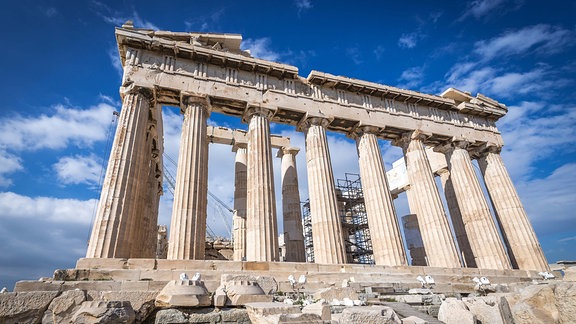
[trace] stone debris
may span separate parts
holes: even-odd
[[[242,309],[218,309],[205,308],[201,309],[196,309],[192,311],[188,309],[165,309],[157,311],[155,318],[155,323],[159,324],[170,323],[174,324],[195,323],[226,323],[249,324],[251,323],[246,310]]]
[[[331,313],[330,306],[323,300],[321,300],[317,302],[309,305],[307,305],[302,308],[302,312],[305,313],[315,314],[319,316],[323,320],[327,321],[331,320]]]
[[[297,315],[302,314],[299,306],[293,305],[287,305],[283,303],[269,302],[256,302],[254,303],[249,303],[245,305],[249,317],[253,324],[257,324],[280,323],[280,318],[282,315],[284,322],[296,318],[290,317],[287,315]],[[320,320],[320,316],[313,314],[306,314],[304,315],[316,316]]]
[[[438,320],[439,320],[448,324],[476,324],[476,317],[468,308],[464,302],[455,298],[447,298],[441,305],[438,314]]]
[[[544,285],[534,285],[521,289],[519,293],[507,295],[505,296],[510,305],[513,317],[515,323],[521,324],[528,323],[573,323],[576,315],[576,283],[557,281]]]
[[[415,316],[411,316],[404,318],[400,321],[402,321],[402,324],[428,324],[429,322]]]
[[[178,280],[172,280],[165,286],[155,299],[156,306],[165,308],[170,307],[199,307],[210,306],[212,303],[207,290],[202,281],[197,281],[186,279],[182,279]]]
[[[313,294],[313,298],[317,300],[321,299],[328,300],[332,300],[336,299],[341,301],[345,298],[352,299],[350,300],[355,300],[359,299],[358,292],[357,294],[356,290],[350,287],[328,287],[318,291]]]
[[[47,309],[52,300],[58,295],[58,291],[38,291],[36,292],[12,292],[0,294],[0,323],[36,323],[40,322],[46,309]]]
[[[72,323],[79,323],[91,324],[100,323],[135,323],[136,315],[129,301],[113,301],[109,302],[103,301],[85,301],[72,317]]]
[[[72,316],[81,306],[84,301],[86,301],[86,295],[85,291],[79,290],[68,290],[70,291],[65,291],[59,296],[53,299],[48,308],[44,313],[42,320],[42,323],[68,323],[72,321]]]
[[[379,324],[383,323],[390,324],[402,323],[399,317],[392,308],[384,306],[362,306],[358,307],[345,308],[342,312],[339,318],[339,323],[351,323],[374,324]]]
[[[214,294],[214,306],[218,307],[231,306],[241,306],[248,303],[263,302],[272,302],[274,296],[270,295],[266,295],[262,289],[256,281],[242,280],[234,280],[230,281],[227,281],[217,288],[216,292]]]
[[[576,281],[576,266],[572,266],[564,270],[564,275],[563,280],[566,281]]]
[[[143,322],[156,308],[155,304],[155,300],[158,294],[159,294],[158,290],[152,290],[150,291],[107,291],[99,293],[100,299],[107,301],[129,301],[131,305],[134,310],[136,317],[136,322]]]
[[[432,294],[432,292],[430,289],[424,288],[413,288],[408,291],[409,294],[413,294],[424,295]]]
[[[223,274],[221,277],[221,285],[226,283],[230,281],[252,281],[257,283],[258,285],[264,292],[267,295],[275,294],[278,290],[278,284],[275,278],[271,276],[261,276],[238,274]]]
[[[479,323],[502,324],[510,324],[514,323],[509,305],[506,299],[499,295],[490,295],[487,296],[463,298],[462,300],[470,312],[475,315],[477,320]]]

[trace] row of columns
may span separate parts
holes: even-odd
[[[508,174],[497,151],[492,148],[477,156],[508,251],[509,260],[472,165],[465,141],[454,141],[435,149],[446,153],[449,169],[441,176],[457,240],[466,265],[494,269],[509,269],[512,265],[524,269],[547,269],[546,261]],[[125,93],[118,128],[87,257],[142,257],[148,254],[138,246],[147,237],[145,229],[156,223],[152,218],[142,220],[138,215],[149,213],[157,205],[158,191],[145,189],[151,187],[158,175],[159,162],[149,151],[159,152],[154,143],[154,118],[150,118],[151,94],[143,89],[132,89]],[[247,146],[236,146],[236,161],[234,233],[234,260],[263,261],[277,261],[279,256],[269,119],[273,112],[261,107],[248,107],[243,120],[249,125]],[[204,259],[206,224],[208,149],[206,124],[210,109],[207,98],[182,96],[183,123],[168,254],[168,259]],[[319,263],[338,264],[347,262],[326,133],[328,119],[312,116],[298,126],[305,134],[307,167],[315,260]],[[444,209],[424,147],[425,135],[415,130],[396,140],[394,144],[403,147],[410,186],[408,197],[410,208],[417,217],[429,266],[457,268],[461,263]],[[367,214],[376,265],[406,265],[407,261],[378,143],[378,127],[363,126],[350,135],[356,139],[360,170]],[[287,261],[305,261],[295,157],[297,151],[285,148],[278,153],[282,158],[282,182],[284,224],[287,240]],[[144,203],[149,197],[153,198],[151,204]],[[132,179],[146,179],[144,183]]]
[[[492,269],[508,269],[513,268],[536,270],[548,270],[548,265],[516,191],[500,157],[498,149],[494,147],[474,152],[484,178],[504,240],[505,246],[502,241],[472,164],[472,160],[467,148],[469,142],[456,140],[434,149],[446,155],[448,170],[443,170],[440,174],[457,241],[465,266]],[[425,150],[423,141],[428,135],[417,132],[413,132],[396,141],[404,150],[410,187],[407,192],[411,212],[417,216],[428,265],[443,267],[453,267],[461,265],[458,256]]]

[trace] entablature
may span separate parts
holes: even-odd
[[[296,67],[252,58],[244,54],[232,53],[223,48],[218,49],[206,48],[210,44],[206,39],[204,45],[189,44],[184,39],[195,33],[182,33],[166,39],[156,36],[166,32],[143,31],[130,28],[117,28],[116,33],[122,59],[125,68],[123,84],[135,84],[153,89],[157,103],[180,106],[181,92],[200,94],[208,97],[214,112],[242,117],[247,107],[260,106],[273,110],[271,122],[298,125],[308,117],[321,117],[329,120],[328,130],[349,134],[362,126],[375,126],[382,130],[378,135],[382,138],[393,140],[410,131],[419,130],[432,134],[426,141],[431,145],[442,143],[452,138],[462,138],[479,143],[488,142],[502,146],[502,140],[494,122],[506,113],[505,106],[480,94],[475,97],[455,89],[448,89],[441,97],[374,83],[313,71],[305,78],[298,76]],[[240,67],[246,64],[252,67],[244,69]]]

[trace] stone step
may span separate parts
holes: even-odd
[[[405,318],[410,316],[414,316],[426,321],[431,324],[442,324],[442,322],[432,316],[425,313],[419,311],[413,307],[409,305],[404,303],[394,302],[384,302],[380,305],[391,307],[400,317]]]

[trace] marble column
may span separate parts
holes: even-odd
[[[411,262],[410,263],[411,266],[426,266],[426,255],[422,239],[419,228],[418,223],[417,215],[413,214],[409,214],[402,217],[402,221],[404,230],[404,234],[407,246],[410,253]]]
[[[277,226],[273,171],[269,121],[272,111],[259,107],[249,107],[243,118],[249,122],[247,152],[247,192],[246,215],[246,261],[279,261],[278,231]]]
[[[300,149],[296,148],[282,147],[278,152],[278,157],[281,157],[282,174],[282,197],[283,219],[284,237],[286,248],[285,262],[305,262],[305,253],[300,199],[296,163],[296,156]]]
[[[342,264],[346,262],[345,248],[335,190],[335,186],[325,127],[330,123],[326,119],[314,117],[306,120],[303,126],[305,134],[307,167],[312,231],[313,237],[315,262],[322,264]]]
[[[209,107],[206,98],[187,96],[182,99],[184,118],[181,137],[176,181],[174,193],[174,198],[168,250],[168,259],[186,260],[190,259],[203,260],[205,256],[206,222],[207,210],[208,155],[207,120],[209,113]]]
[[[86,257],[91,258],[126,258],[130,257],[131,248],[129,242],[130,232],[135,220],[131,218],[134,209],[138,194],[137,188],[139,180],[137,176],[144,160],[140,157],[146,155],[146,133],[150,108],[153,97],[152,93],[149,89],[137,87],[120,88],[123,96],[123,104],[118,123],[105,177],[95,220],[92,230]]]
[[[357,135],[357,146],[362,187],[369,228],[373,251],[374,262],[378,265],[407,265],[406,256],[397,218],[392,199],[387,178],[377,137],[375,133],[378,129],[373,127],[365,126],[360,129]]]
[[[415,210],[425,250],[428,266],[439,267],[459,268],[461,265],[443,206],[424,147],[423,140],[428,136],[417,131],[404,135],[395,145],[401,145],[404,151],[407,169],[407,173],[410,185],[411,195],[414,198],[409,201],[416,206],[410,206],[411,212]]]
[[[462,259],[466,267],[474,268],[477,267],[473,252],[467,235],[465,229],[460,210],[452,182],[450,178],[450,173],[447,169],[443,169],[438,172],[441,179],[445,197],[448,208],[454,231]]]
[[[495,211],[497,219],[500,225],[510,257],[514,266],[520,269],[541,271],[549,269],[548,263],[543,253],[537,238],[510,177],[500,155],[500,148],[496,147],[492,147],[482,153],[477,161],[479,165]]]
[[[450,174],[449,177],[452,183],[466,233],[478,268],[489,269],[511,269],[510,263],[506,254],[495,223],[477,178],[468,152],[466,149],[469,144],[465,141],[454,141],[443,146],[434,148],[445,153],[447,158],[448,166]]]
[[[245,144],[235,144],[232,150],[236,152],[235,161],[235,178],[234,201],[233,230],[234,249],[233,260],[236,261],[241,261],[246,260],[246,213],[247,185],[247,149]]]
[[[148,129],[146,135],[146,154],[142,154],[139,158],[140,168],[137,175],[137,188],[138,194],[135,203],[136,208],[132,210],[131,218],[134,219],[133,225],[130,230],[130,236],[129,240],[131,248],[130,258],[143,258],[144,249],[145,245],[144,242],[146,234],[146,230],[149,223],[149,193],[152,183],[150,178],[152,171],[152,151],[153,139],[155,131],[155,121],[148,119]]]
[[[158,233],[158,220],[159,204],[160,198],[163,194],[163,155],[164,147],[162,109],[162,105],[157,104],[153,112],[153,117],[156,121],[156,125],[152,140],[150,179],[151,183],[149,189],[148,196],[149,220],[148,227],[145,231],[144,244],[145,245],[144,254],[144,258],[153,258],[157,255]]]

